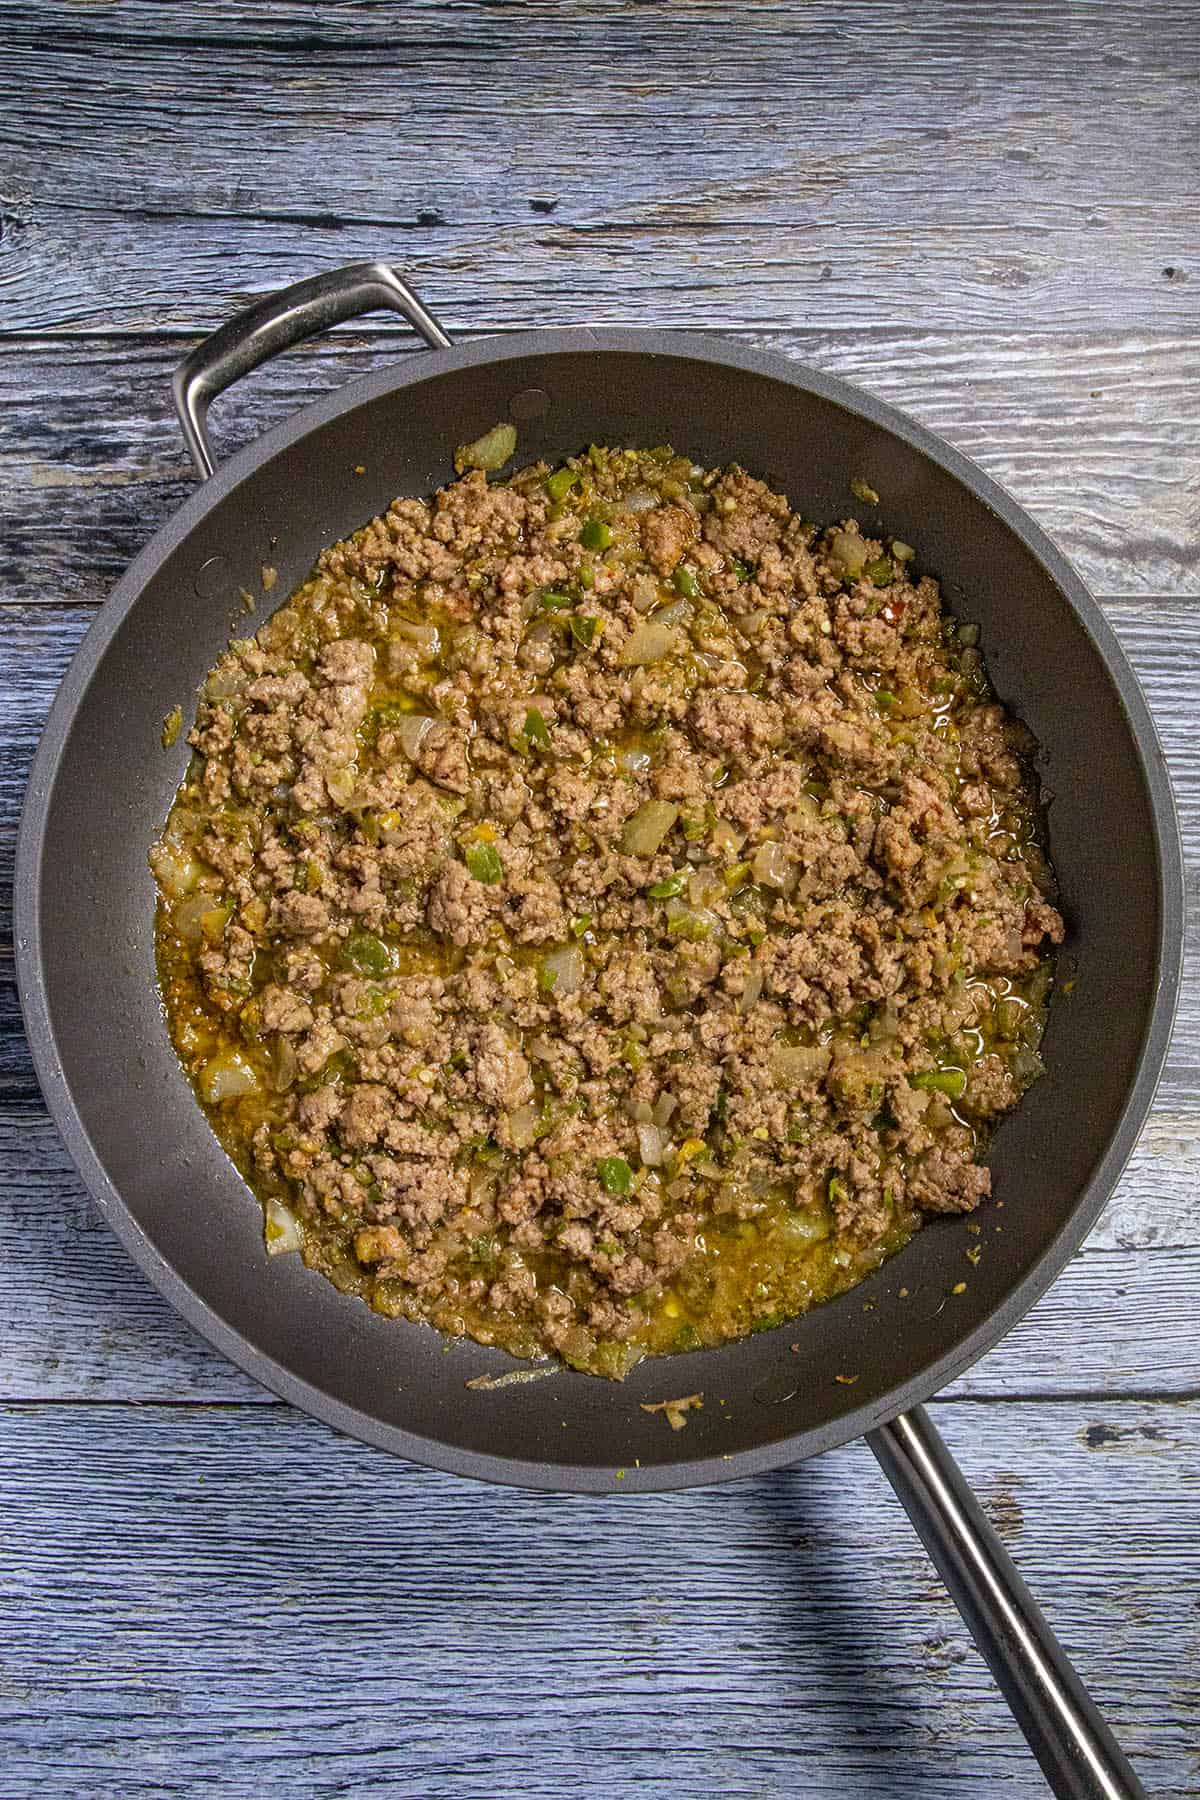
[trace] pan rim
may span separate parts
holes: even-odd
[[[14,889],[14,934],[17,986],[32,1060],[49,1112],[91,1197],[134,1261],[177,1313],[232,1362],[275,1394],[322,1422],[381,1449],[448,1473],[531,1490],[570,1492],[666,1491],[719,1483],[765,1472],[842,1445],[933,1396],[1008,1333],[1047,1290],[1093,1226],[1126,1165],[1151,1105],[1167,1054],[1180,990],[1183,958],[1184,870],[1178,820],[1161,741],[1136,675],[1102,610],[1065,556],[1005,488],[960,452],[901,411],[846,382],[787,358],[711,334],[619,327],[581,327],[501,334],[406,358],[324,395],[235,453],[164,522],[103,602],[58,688],[32,763],[18,835]],[[936,464],[996,515],[1041,565],[1095,645],[1120,701],[1137,756],[1153,822],[1159,910],[1155,994],[1125,1104],[1089,1179],[1054,1238],[1019,1282],[949,1348],[879,1398],[800,1433],[784,1434],[726,1456],[686,1458],[618,1472],[608,1466],[502,1457],[470,1450],[390,1425],[312,1385],[244,1337],[170,1265],[126,1206],[92,1145],[61,1068],[46,992],[41,931],[42,851],[60,761],[86,689],[113,637],[161,562],[182,545],[198,523],[265,462],[321,426],[362,404],[464,367],[578,352],[636,354],[712,364],[761,376],[819,397],[886,431]]]

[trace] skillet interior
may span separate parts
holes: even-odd
[[[745,1474],[829,1448],[930,1393],[1000,1336],[1045,1287],[1102,1206],[1144,1114],[1165,1045],[1177,973],[1179,857],[1160,754],[1133,678],[1083,587],[1001,490],[918,428],[837,381],[715,341],[637,332],[553,332],[417,358],[324,400],[232,459],[161,532],[124,579],[71,669],[38,756],[23,830],[18,881],[18,964],[32,1045],[50,1105],[105,1214],[167,1297],[237,1362],[310,1411],[385,1447],[460,1472],[549,1487],[608,1487],[621,1467],[628,1486],[669,1486]],[[569,1372],[488,1393],[465,1389],[467,1378],[515,1366],[499,1353],[376,1317],[289,1258],[265,1258],[258,1207],[210,1134],[167,1041],[153,976],[153,888],[145,854],[186,764],[186,744],[160,749],[161,719],[178,702],[190,722],[193,693],[232,632],[248,629],[238,589],[257,591],[263,562],[279,567],[278,599],[303,578],[320,547],[347,534],[398,493],[425,493],[449,478],[452,447],[513,412],[513,397],[535,390],[548,398],[539,417],[522,419],[518,460],[566,454],[587,442],[671,443],[710,465],[736,459],[779,485],[807,515],[872,517],[847,491],[860,474],[880,491],[887,528],[918,547],[918,565],[941,576],[952,608],[978,621],[994,687],[1037,735],[1076,983],[1053,1004],[1044,1051],[1050,1070],[1001,1130],[991,1157],[997,1202],[983,1212],[977,1241],[961,1219],[933,1223],[869,1282],[797,1323],[720,1350],[642,1364],[621,1387]],[[700,1390],[706,1403],[677,1437],[637,1402]]]

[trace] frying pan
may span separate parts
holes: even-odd
[[[1142,1792],[919,1404],[981,1355],[1020,1318],[1074,1253],[1111,1192],[1149,1106],[1168,1042],[1180,974],[1183,888],[1177,827],[1160,745],[1132,671],[1083,583],[1014,500],[964,458],[893,409],[829,376],[715,337],[637,329],[553,329],[457,346],[390,266],[362,263],[299,284],[235,317],[187,358],[174,381],[181,424],[203,484],[135,560],[90,629],[60,689],[33,766],[19,842],[16,885],[17,970],[31,1050],[49,1107],[100,1210],[165,1297],[221,1350],[279,1394],[330,1424],[390,1451],[459,1474],[537,1488],[585,1491],[655,1490],[734,1479],[795,1462],[865,1433],[955,1597],[1057,1793],[1079,1797]],[[249,630],[239,599],[273,563],[284,595],[303,579],[321,548],[354,530],[398,494],[424,494],[449,478],[452,449],[505,417],[519,424],[521,459],[558,458],[588,443],[667,443],[707,464],[743,462],[819,519],[843,516],[854,477],[877,489],[889,531],[915,545],[954,609],[979,622],[993,684],[1036,735],[1076,980],[1053,1001],[1043,1051],[1049,1070],[999,1132],[991,1156],[995,1194],[976,1240],[962,1218],[937,1220],[862,1286],[794,1323],[722,1348],[640,1365],[622,1386],[570,1372],[480,1392],[468,1380],[514,1367],[502,1353],[376,1316],[291,1258],[266,1259],[259,1210],[196,1106],[167,1037],[154,976],[152,882],[146,855],[186,765],[187,744],[161,749],[161,719],[179,702],[185,709],[231,634]],[[401,312],[431,349],[315,402],[214,470],[204,422],[210,398],[265,359],[315,331],[383,305]],[[676,1435],[638,1404],[695,1390],[709,1400]]]

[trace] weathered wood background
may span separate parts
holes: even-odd
[[[1200,851],[1200,385],[1199,14],[1192,0],[811,4],[783,0],[406,4],[0,2],[0,876],[7,883],[24,772],[57,680],[108,585],[190,487],[168,400],[168,373],[186,345],[253,293],[365,254],[396,260],[460,334],[570,321],[648,322],[738,333],[851,377],[907,408],[1010,485],[1096,588],[1145,683],[1174,767],[1188,853],[1193,941]],[[862,1447],[729,1490],[604,1502],[486,1491],[385,1460],[279,1405],[211,1352],[170,1313],[95,1219],[44,1113],[22,1039],[6,944],[0,983],[0,1796],[19,1796],[610,1797],[645,1786],[669,1796],[1034,1797],[1045,1789],[948,1602]],[[1133,1163],[1094,1238],[1029,1320],[939,1402],[935,1414],[1155,1795],[1200,1793],[1200,993],[1190,980],[1162,1093]],[[296,353],[220,403],[217,433],[232,444],[329,386],[413,348],[400,328],[372,323]]]

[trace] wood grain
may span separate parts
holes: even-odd
[[[977,1793],[1032,1800],[1046,1789],[950,1604],[862,1444],[791,1471],[709,1492],[597,1500],[492,1491],[393,1462],[284,1409],[92,1408],[0,1409],[0,1450],[6,1479],[24,1498],[0,1540],[0,1579],[9,1609],[0,1713],[6,1739],[5,1796],[68,1794],[111,1800],[185,1792],[240,1797],[278,1791],[323,1800],[378,1793],[471,1800],[516,1793],[552,1800],[654,1793],[750,1800],[797,1794],[915,1800]],[[1105,1404],[940,1404],[936,1416],[1153,1793],[1180,1796],[1196,1791],[1196,1743],[1188,1728],[1200,1646],[1193,1604],[1200,1406]]]
[[[1200,594],[1200,438],[1195,429],[1195,345],[1187,335],[1123,331],[1094,336],[777,330],[739,335],[847,379],[900,406],[976,460],[1014,492],[1074,560],[1094,590],[1109,595]],[[9,424],[0,452],[0,590],[9,600],[56,604],[63,598],[97,601],[194,484],[169,403],[170,373],[185,348],[179,338],[15,341],[0,354],[0,413]],[[329,390],[412,352],[412,337],[371,330],[304,347],[258,373],[218,402],[213,414],[215,441],[227,451]]]
[[[245,1401],[274,1406],[274,1399],[204,1344],[150,1287],[96,1213],[73,1171],[54,1129],[35,1108],[6,1104],[0,1111],[0,1317],[4,1325],[4,1355],[0,1365],[0,1399],[19,1401]],[[1027,1319],[947,1391],[974,1399],[1044,1396],[1200,1396],[1200,1316],[1194,1298],[1200,1282],[1200,1216],[1195,1201],[1200,1124],[1194,1103],[1183,1112],[1157,1108],[1127,1176],[1088,1242]]]
[[[1145,318],[1191,327],[1197,271],[1192,137],[1200,21],[1187,0],[1163,0],[1148,9],[1093,0],[1058,11],[1036,3],[992,7],[757,3],[733,30],[721,0],[678,0],[667,6],[454,5],[287,7],[245,5],[26,6],[7,0],[0,11],[9,53],[0,66],[0,158],[6,171],[4,297],[13,330],[151,329],[219,316],[247,292],[369,253],[402,259],[463,326],[608,320],[755,328],[815,324],[1078,330]]]

